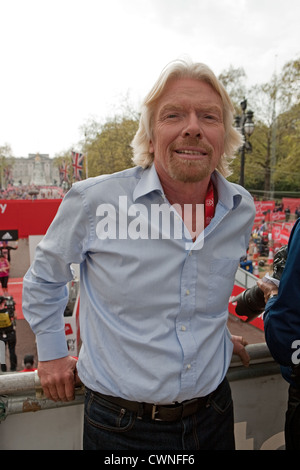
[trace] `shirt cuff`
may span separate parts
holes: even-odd
[[[65,333],[64,331],[60,333],[57,332],[40,334],[39,333],[36,337],[38,357],[39,361],[47,361],[57,359],[68,356],[68,348]]]

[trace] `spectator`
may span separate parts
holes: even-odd
[[[24,357],[23,364],[24,362],[24,369],[20,372],[31,372],[36,370],[36,368],[34,366],[34,356],[30,354],[26,354]]]
[[[17,365],[17,358],[15,350],[16,346],[16,340],[15,321],[14,316],[10,314],[8,309],[6,305],[6,297],[0,297],[0,341],[3,341],[8,348],[10,360],[10,371],[16,371]],[[1,368],[3,372],[6,372],[7,370],[6,364],[1,364]]]
[[[1,251],[0,256],[0,281],[2,288],[4,297],[8,295],[8,284],[10,269],[10,263]]]
[[[17,250],[18,248],[18,242],[15,247],[8,245],[9,244],[5,241],[0,243],[0,248],[1,254],[2,254],[6,257],[10,264],[11,258],[11,253],[10,255],[11,250]]]
[[[300,341],[300,269],[300,219],[298,219],[294,226],[289,239],[287,260],[280,281],[279,289],[272,283],[259,280],[257,283],[264,293],[266,304],[264,316],[265,333],[266,341],[271,353],[276,361],[280,364],[283,376],[289,384],[288,407],[286,415],[285,433],[286,445],[286,450],[300,450],[300,368],[299,364],[300,360],[299,353]]]

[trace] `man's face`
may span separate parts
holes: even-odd
[[[185,78],[170,81],[157,103],[153,121],[152,138],[149,148],[150,152],[154,154],[154,164],[161,179],[170,178],[185,182],[197,182],[209,177],[217,165],[224,152],[224,143],[225,131],[223,121],[223,107],[221,98],[211,86],[205,82],[192,79]]]

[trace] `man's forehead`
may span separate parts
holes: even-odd
[[[200,80],[185,78],[180,79],[174,79],[169,81],[166,85],[159,100],[162,105],[169,101],[174,103],[187,98],[193,101],[209,105],[213,103],[223,108],[222,98],[216,90],[208,83],[204,81]]]

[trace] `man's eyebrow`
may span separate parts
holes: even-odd
[[[209,112],[216,113],[221,116],[223,116],[223,111],[222,107],[214,104],[206,103],[198,103],[200,104],[196,105],[195,106],[197,110],[197,107],[200,112]],[[177,105],[170,103],[165,105],[159,110],[159,115],[163,115],[167,112],[181,111],[186,107],[179,105]]]
[[[221,116],[223,115],[223,111],[222,107],[218,106],[219,105],[206,104],[202,104],[201,106],[201,110],[207,112],[211,112],[220,114]]]
[[[183,108],[184,107],[179,105],[175,105],[171,103],[163,106],[159,111],[159,115],[162,115],[167,112],[174,111],[181,111]]]

